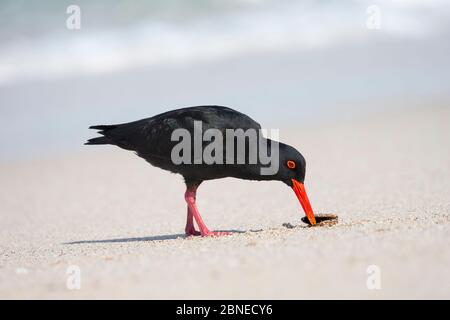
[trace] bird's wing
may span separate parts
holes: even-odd
[[[218,129],[223,132],[227,129],[241,129],[245,130],[252,128],[257,130],[261,128],[260,124],[249,117],[239,112],[227,107],[215,106],[198,106],[170,111],[153,117],[119,125],[113,126],[111,130],[107,130],[99,132],[122,148],[135,151],[142,157],[151,156],[170,160],[172,148],[179,142],[175,141],[171,141],[173,131],[177,129],[185,129],[193,133],[195,121],[201,121],[203,132],[208,129],[213,128]]]
[[[186,108],[173,111],[173,118],[183,121],[182,126],[188,130],[193,129],[194,121],[201,121],[204,130],[211,128],[222,130],[229,129],[242,129],[246,130],[252,128],[257,130],[261,129],[261,125],[246,115],[230,108],[221,106],[200,106],[196,107]]]

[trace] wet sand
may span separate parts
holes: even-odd
[[[315,212],[338,214],[339,222],[335,225],[311,229],[300,220],[303,213],[293,192],[279,182],[254,182],[226,179],[205,183],[199,188],[198,205],[206,223],[211,229],[236,231],[232,236],[217,238],[185,238],[183,234],[186,212],[183,196],[184,186],[180,177],[152,167],[131,153],[112,147],[87,147],[84,152],[0,165],[0,298],[146,298],[155,299],[178,298],[194,299],[241,298],[251,299],[386,298],[450,298],[450,183],[450,107],[427,107],[406,113],[399,111],[360,119],[352,122],[326,123],[281,131],[281,140],[298,147],[307,159],[306,187]],[[67,286],[69,266],[77,266],[81,272],[80,290],[70,290]],[[380,289],[369,289],[366,283],[372,279],[367,271],[380,270]],[[290,223],[294,228],[286,228],[282,223]]]

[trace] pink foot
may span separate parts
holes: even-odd
[[[203,237],[212,237],[227,236],[232,234],[231,232],[217,231],[208,231],[202,234]]]
[[[186,236],[200,236],[201,234],[201,233],[193,228],[191,229],[187,229],[185,230]]]

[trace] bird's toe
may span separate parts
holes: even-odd
[[[194,229],[186,229],[185,232],[187,237],[192,236],[200,236],[201,234],[200,232]]]
[[[217,237],[230,235],[232,234],[231,232],[219,231],[210,231],[204,234],[202,234],[202,236],[207,237]]]

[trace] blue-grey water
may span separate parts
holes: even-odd
[[[67,8],[73,1],[8,1],[0,1],[0,161],[11,161],[80,150],[85,139],[93,134],[86,129],[91,124],[125,122],[153,115],[171,108],[203,104],[229,105],[251,115],[265,127],[280,128],[331,120],[352,118],[370,112],[387,112],[392,108],[408,109],[429,103],[446,105],[450,97],[449,65],[450,3],[443,1],[291,1],[284,0],[160,1],[77,1],[81,14],[81,30],[70,30],[66,28]],[[367,8],[375,3],[381,14],[380,29],[367,28]]]

